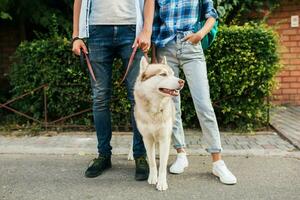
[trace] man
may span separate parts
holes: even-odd
[[[121,58],[125,72],[132,51],[132,47],[138,46],[143,52],[149,51],[154,11],[154,0],[74,0],[73,31],[72,39],[73,46],[72,51],[79,56],[81,48],[87,54],[89,54],[90,60],[97,81],[91,79],[93,106],[93,114],[98,142],[98,148],[99,156],[92,161],[85,173],[86,178],[97,177],[105,170],[111,167],[111,149],[110,142],[112,134],[111,125],[111,121],[109,105],[111,97],[112,83],[112,66],[114,58]],[[131,105],[131,119],[133,130],[133,150],[136,166],[135,180],[147,180],[149,172],[144,145],[140,134],[136,126],[135,119],[133,115],[134,100],[133,91],[134,84],[139,71],[139,62],[142,55],[142,51],[138,50],[131,68],[129,71],[125,81],[129,100]],[[88,49],[85,45],[81,38],[87,38]]]
[[[211,30],[218,16],[216,10],[214,9],[212,0],[157,0],[155,16],[153,27],[153,41],[157,49],[157,54],[160,59],[164,56],[166,56],[168,63],[174,71],[176,76],[179,76],[179,67],[182,67],[184,73],[187,80],[199,121],[204,135],[207,141],[209,146],[206,150],[212,155],[213,165],[212,173],[219,177],[221,182],[225,184],[235,184],[237,181],[235,176],[229,171],[221,157],[222,150],[219,131],[214,111],[210,100],[209,87],[207,76],[207,72],[205,59],[201,43],[202,38]],[[176,160],[170,168],[170,172],[176,174],[181,174],[188,165],[188,162],[184,148],[185,147],[184,134],[182,126],[180,106],[180,97],[174,98],[176,110],[176,119],[173,131],[174,146],[178,152]],[[201,29],[194,32],[194,28],[199,15],[206,17],[206,23]],[[202,3],[202,9],[200,12],[200,3]]]

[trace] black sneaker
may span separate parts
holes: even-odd
[[[89,178],[93,178],[98,176],[105,170],[109,168],[111,168],[111,157],[109,156],[107,157],[99,155],[99,157],[94,159],[90,164],[88,168],[85,172],[85,177]]]
[[[136,169],[135,176],[135,180],[140,181],[146,180],[148,179],[149,171],[149,167],[145,156],[141,156],[141,157],[135,159]]]

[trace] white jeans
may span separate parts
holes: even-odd
[[[207,71],[205,58],[201,44],[201,42],[195,46],[189,42],[183,42],[181,41],[183,37],[191,33],[192,32],[183,32],[176,35],[175,41],[169,43],[164,47],[157,49],[157,55],[160,61],[165,56],[166,56],[168,64],[174,71],[175,75],[179,77],[179,67],[182,67],[184,73],[189,87],[198,118],[202,129],[203,134],[208,144],[208,148],[206,150],[210,153],[217,153],[222,151],[220,135],[216,118],[210,99],[209,86],[207,75]],[[185,147],[185,138],[182,124],[180,102],[180,96],[174,98],[176,110],[176,117],[173,129],[173,141],[175,149]]]

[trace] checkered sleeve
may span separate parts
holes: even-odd
[[[204,13],[204,15],[206,19],[210,17],[212,17],[216,19],[218,19],[218,15],[217,12],[214,7],[213,2],[212,0],[203,0],[203,6],[202,10]]]

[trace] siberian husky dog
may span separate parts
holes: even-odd
[[[135,105],[134,112],[137,126],[142,136],[146,150],[149,164],[149,171],[148,184],[156,184],[156,188],[161,191],[166,190],[168,186],[166,177],[167,173],[167,167],[170,145],[173,124],[175,117],[175,109],[172,97],[179,95],[179,91],[183,88],[185,81],[174,76],[174,73],[168,65],[165,57],[161,63],[157,64],[149,64],[144,56],[142,58],[140,64],[140,72],[136,81],[134,91]],[[155,144],[159,143],[159,156],[160,160],[159,165],[159,174],[157,171],[155,156]]]

